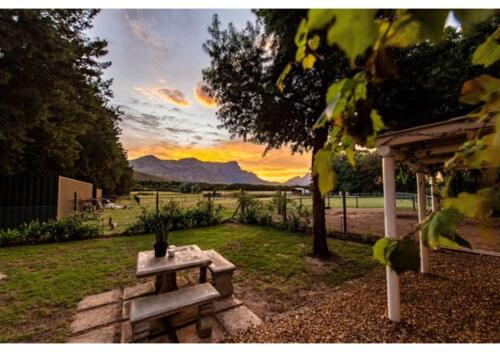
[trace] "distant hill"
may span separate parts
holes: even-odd
[[[138,180],[139,181],[166,181],[166,179],[162,177],[157,176],[144,173],[140,172],[134,170],[134,179]]]
[[[137,175],[147,175],[147,177],[155,177],[164,180],[191,182],[200,182],[224,184],[240,183],[245,184],[255,184],[272,185],[273,183],[260,179],[257,175],[251,172],[243,170],[236,161],[224,162],[204,162],[193,158],[189,158],[177,160],[162,160],[152,155],[148,155],[134,160],[129,161]]]
[[[297,176],[290,179],[284,183],[283,184],[283,185],[290,186],[309,186],[311,182],[311,175],[312,174],[308,173],[303,176]]]

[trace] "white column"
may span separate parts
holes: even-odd
[[[436,194],[437,194],[437,190],[436,179],[435,175],[432,175],[431,178],[431,184],[432,204],[432,211],[435,212],[439,211],[440,206],[439,205],[439,200]]]
[[[417,189],[418,211],[418,218],[419,224],[423,222],[426,216],[426,205],[425,182],[425,174],[418,171],[416,175],[417,181]],[[420,273],[427,273],[429,265],[428,264],[428,248],[424,244],[422,236],[423,236],[422,231],[419,231],[420,260]]]
[[[390,238],[397,238],[396,225],[396,217],[395,162],[394,158],[389,147],[380,147],[378,151],[382,158],[384,201],[384,215],[385,235]],[[388,304],[388,316],[390,320],[397,322],[401,321],[400,302],[400,291],[399,276],[390,267],[386,267],[387,292]]]

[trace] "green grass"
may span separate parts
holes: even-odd
[[[143,192],[151,195],[141,195],[141,204],[139,205],[133,200],[133,196],[119,199],[116,203],[124,206],[128,205],[131,209],[105,209],[101,214],[101,218],[104,222],[104,234],[121,233],[140,215],[144,208],[152,211],[155,207],[155,192]],[[160,204],[165,204],[170,200],[174,200],[180,203],[184,207],[194,207],[199,200],[206,199],[202,195],[192,194],[184,194],[172,192],[160,192]],[[357,204],[355,198],[347,197],[346,202],[347,208],[383,208],[383,197],[374,197],[358,198]],[[224,220],[230,218],[233,214],[237,207],[237,198],[228,195],[235,192],[226,192],[227,197],[215,198],[214,202],[223,206],[222,215]],[[398,210],[413,210],[413,202],[409,199],[397,199],[396,204]],[[340,209],[342,206],[342,199],[337,197],[325,201],[325,204],[329,205],[333,208]],[[295,199],[293,200],[297,205],[301,203],[304,207],[312,211],[312,198],[303,198],[302,201]],[[115,231],[109,229],[108,222],[110,217],[117,223],[117,227]],[[271,197],[265,198],[256,198],[266,203],[272,201]],[[256,194],[263,194],[266,192],[253,192]]]
[[[0,342],[41,341],[61,342],[69,335],[68,327],[72,319],[77,302],[87,295],[137,283],[134,273],[137,251],[151,249],[154,240],[152,234],[134,237],[118,237],[66,243],[4,248],[0,249],[0,272],[7,274],[8,278],[0,283]],[[185,230],[171,233],[170,242],[176,245],[196,244],[203,249],[214,248],[237,265],[240,273],[237,280],[243,282],[249,279],[255,282],[277,283],[295,286],[322,282],[332,286],[349,279],[361,276],[372,270],[375,264],[371,257],[371,247],[361,244],[329,239],[329,245],[340,256],[327,272],[318,272],[306,257],[311,250],[311,237],[303,235],[284,232],[273,228],[229,224],[205,228]]]

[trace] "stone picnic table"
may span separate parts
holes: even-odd
[[[156,289],[156,293],[162,293],[177,290],[176,273],[179,271],[200,267],[200,272],[199,283],[205,283],[207,279],[207,268],[212,262],[211,258],[196,245],[190,245],[178,247],[177,246],[174,257],[154,257],[154,250],[142,251],[138,253],[137,261],[136,276],[140,278],[151,276],[156,276],[156,280],[155,285]]]

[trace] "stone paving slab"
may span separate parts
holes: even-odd
[[[212,305],[214,314],[215,313],[219,312],[242,305],[242,302],[233,296],[228,297],[224,298],[214,301]]]
[[[117,289],[109,291],[103,293],[89,296],[86,297],[79,302],[77,307],[77,311],[87,310],[88,309],[97,307],[113,303],[116,303],[120,301],[122,292],[121,289]]]
[[[219,321],[227,331],[229,334],[234,335],[251,327],[252,326],[256,326],[262,323],[261,319],[257,316],[249,309],[245,305],[241,305],[236,307],[222,312],[216,313],[216,316]]]
[[[77,333],[101,326],[120,320],[121,312],[121,305],[118,303],[95,308],[86,310],[77,313],[75,318],[70,327],[73,334]]]
[[[71,337],[68,341],[70,343],[112,343],[116,342],[116,339],[119,332],[119,324],[112,325],[96,329],[83,334]]]
[[[187,326],[176,330],[176,335],[179,343],[219,343],[223,341],[224,337],[224,330],[214,317],[209,317],[212,325],[212,333],[211,337],[205,338],[200,338],[197,333],[196,327],[196,323]]]
[[[125,300],[129,300],[135,298],[141,297],[145,295],[154,293],[155,291],[155,286],[153,281],[148,281],[148,282],[129,287],[124,287],[123,298]]]

